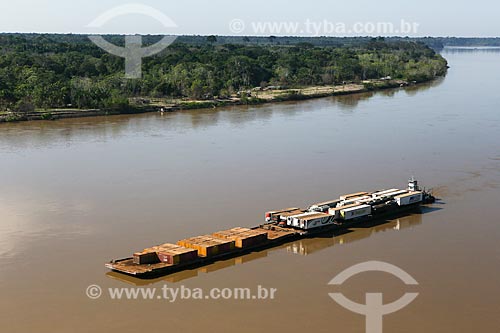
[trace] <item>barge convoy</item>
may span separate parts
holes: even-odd
[[[360,192],[341,196],[337,199],[314,204],[305,209],[291,208],[267,212],[264,224],[251,228],[238,227],[213,233],[181,240],[174,244],[165,244],[151,247],[135,253],[129,258],[113,260],[105,265],[113,271],[139,278],[153,278],[184,270],[207,265],[217,261],[240,256],[244,254],[278,246],[295,240],[351,227],[361,223],[395,215],[417,209],[422,205],[435,202],[435,198],[430,192],[420,188],[417,180],[411,178],[406,190],[394,189],[382,190],[374,192]]]

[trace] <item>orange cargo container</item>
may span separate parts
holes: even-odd
[[[233,228],[233,229],[221,231],[214,233],[213,236],[218,238],[231,240],[235,242],[235,248],[245,248],[261,244],[267,241],[267,232],[259,230],[254,230],[246,228]]]
[[[214,256],[220,253],[230,252],[234,247],[234,241],[229,240],[225,240],[219,239],[208,235],[191,238],[179,241],[177,244],[181,246],[197,250],[200,257],[209,257]]]
[[[198,254],[197,250],[187,248],[173,244],[163,244],[155,248],[159,259],[162,262],[175,265],[181,263],[185,263],[196,260]]]
[[[251,230],[252,229],[247,228],[243,228],[237,227],[238,228],[234,228],[227,230],[220,231],[213,233],[213,236],[217,238],[226,239],[230,239],[236,235],[240,234],[243,232],[247,232]]]

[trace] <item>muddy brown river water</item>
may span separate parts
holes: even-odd
[[[451,67],[448,77],[429,84],[407,89],[291,103],[164,114],[148,114],[0,125],[0,332],[268,332],[364,332],[365,318],[338,305],[327,294],[338,291],[361,304],[367,292],[382,292],[387,303],[413,290],[420,294],[409,306],[384,318],[384,332],[500,332],[500,99],[499,88],[500,50],[444,50]],[[155,280],[142,281],[108,272],[103,265],[109,259],[124,257],[147,246],[203,234],[235,226],[254,226],[262,221],[264,211],[332,199],[344,193],[406,186],[407,177],[414,175],[427,187],[433,187],[441,201],[417,214],[351,230],[340,235],[303,240]],[[174,288],[256,288],[260,286],[278,289],[274,300],[179,300],[172,302],[162,299],[113,300],[106,292],[110,288],[161,288],[165,285]],[[418,280],[419,286],[407,286],[389,274],[373,272],[357,275],[341,286],[329,286],[328,282],[346,268],[373,259],[397,265]],[[86,297],[86,287],[97,284],[105,293],[95,301]]]

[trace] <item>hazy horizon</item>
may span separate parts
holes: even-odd
[[[430,35],[414,36],[393,35],[389,36],[382,36],[388,38],[444,38],[471,39],[500,39],[500,36],[428,36]],[[36,35],[79,35],[83,36],[92,35],[99,35],[99,33],[92,34],[80,32],[75,33],[71,32],[36,32],[6,31],[0,31],[0,35],[5,34],[22,34],[27,35],[31,34]],[[223,37],[240,37],[263,38],[269,37],[269,35],[259,35],[215,34],[166,34],[179,37],[206,37],[210,36]],[[297,38],[361,38],[382,37],[378,35],[366,36],[359,35],[341,36],[315,36],[293,35],[278,35],[277,38],[286,38],[288,37]],[[135,35],[131,33],[105,33],[105,35],[114,36]],[[142,36],[157,36],[164,35],[158,33],[154,34],[146,33],[148,34],[143,33]]]
[[[316,0],[303,5],[299,3],[292,5],[288,1],[278,0],[273,2],[254,0],[251,5],[220,0],[206,2],[187,0],[181,3],[169,1],[146,0],[135,3],[153,8],[170,19],[174,24],[167,28],[156,20],[141,14],[130,14],[110,19],[98,28],[89,28],[88,24],[110,9],[131,3],[127,1],[113,0],[102,3],[92,0],[81,3],[66,2],[61,0],[20,0],[15,3],[1,2],[0,7],[0,32],[4,33],[111,34],[143,34],[249,36],[264,36],[269,35],[311,37],[321,36],[332,37],[379,36],[494,38],[499,36],[500,21],[496,19],[496,11],[500,6],[492,1],[484,0],[467,3],[459,3],[448,1],[439,2],[424,0],[417,3],[403,3],[393,0],[376,2],[365,0],[360,0],[355,3],[341,3],[336,1]],[[351,29],[355,24],[373,25],[389,23],[399,26],[403,20],[407,24],[414,24],[419,27],[408,33],[388,33],[372,32],[368,29],[363,33],[357,33]],[[286,31],[260,31],[254,27],[260,24],[293,24],[300,26],[294,32]],[[332,31],[324,27],[334,25],[346,25],[346,31]],[[236,33],[232,25],[235,21],[239,25]],[[310,30],[305,29],[309,24],[315,28]]]

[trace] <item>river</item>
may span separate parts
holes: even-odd
[[[500,283],[500,206],[500,98],[497,74],[500,70],[500,51],[492,49],[468,50],[443,50],[451,66],[448,76],[429,84],[396,90],[279,104],[160,114],[132,115],[4,124],[0,125],[0,296],[0,323],[2,332],[225,332],[302,331],[327,332],[364,332],[365,318],[336,304],[327,294],[338,291],[361,304],[367,292],[383,292],[387,304],[410,290],[420,293],[416,300],[401,311],[384,317],[384,332],[496,332],[500,327]],[[305,240],[151,281],[142,281],[108,273],[103,264],[111,259],[125,257],[146,247],[236,226],[252,226],[262,222],[264,211],[333,199],[344,193],[406,186],[407,178],[413,175],[440,197],[438,203],[415,214],[371,227],[355,228],[342,235]],[[278,289],[274,300],[251,300],[113,300],[105,294],[95,301],[86,297],[86,286],[97,284],[102,288],[179,287],[208,289],[264,286]],[[389,274],[373,272],[356,276],[341,286],[329,286],[328,282],[347,267],[370,260],[386,261],[405,270],[418,281],[419,286],[406,286]]]

